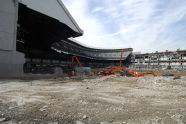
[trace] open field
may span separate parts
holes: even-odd
[[[30,123],[37,124],[69,124],[73,123],[82,124],[82,123],[89,124],[106,124],[110,123],[114,124],[135,123],[147,123],[181,124],[186,123],[186,76],[175,80],[171,77],[168,78],[164,77],[150,77],[152,76],[136,78],[131,77],[110,76],[106,77],[98,77],[94,79],[60,79],[26,80],[0,80],[0,123],[19,123],[26,124]]]

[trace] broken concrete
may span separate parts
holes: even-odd
[[[70,123],[74,124],[78,121],[82,123],[99,123],[103,122],[114,123],[167,123],[186,123],[186,78],[184,77],[174,80],[173,77],[153,77],[148,76],[136,78],[134,77],[122,77],[113,75],[113,76],[100,77],[93,79],[63,79],[27,80],[0,80],[0,114],[3,114],[3,117],[12,117],[11,122],[22,123],[47,123],[51,122],[66,123]],[[32,81],[32,87],[30,84]]]

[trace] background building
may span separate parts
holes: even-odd
[[[132,59],[132,63],[131,68],[140,69],[164,69],[181,70],[186,70],[186,50],[179,50],[179,49],[176,51],[172,51],[158,52],[158,51],[154,53],[148,53],[142,54],[138,53],[134,53]]]

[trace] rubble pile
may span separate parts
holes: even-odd
[[[63,123],[74,124],[85,124],[92,123],[103,124],[148,123],[162,123],[166,124],[177,123],[183,124],[186,123],[186,77],[180,77],[175,79],[175,77],[150,76],[138,77],[129,77],[115,75],[103,76],[90,79],[73,79],[69,78],[63,79],[23,80],[0,80],[0,122],[7,123],[52,123],[59,124]]]

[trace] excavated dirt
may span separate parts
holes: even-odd
[[[62,79],[28,80],[0,80],[0,123],[10,124],[8,123],[30,124],[28,123],[37,124],[88,124],[119,124],[129,123],[133,124],[138,123],[176,124],[182,124],[186,123],[186,77],[182,77],[179,79],[174,80],[173,77],[142,77],[138,78],[130,77],[109,76],[107,77],[100,77],[93,79]]]

